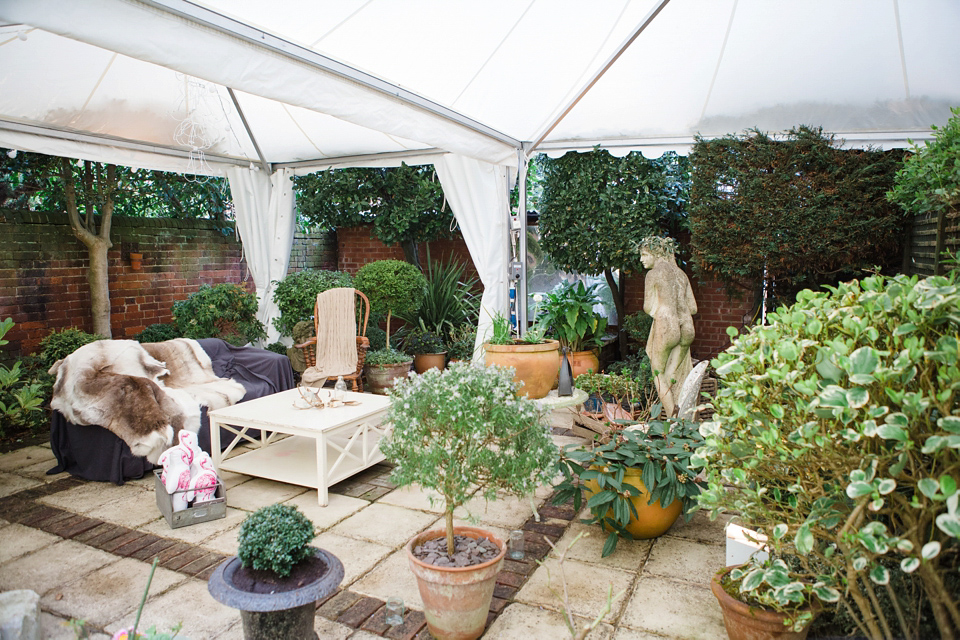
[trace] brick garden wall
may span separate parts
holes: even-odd
[[[246,269],[233,224],[204,220],[126,218],[117,216],[113,220],[111,237],[114,245],[108,254],[113,338],[130,338],[151,324],[172,322],[172,305],[197,290],[201,284],[242,283],[251,291],[255,289]],[[73,327],[92,332],[87,274],[87,250],[72,234],[65,214],[34,212],[4,212],[0,217],[0,318],[12,317],[16,324],[6,337],[9,343],[0,348],[12,358],[33,353],[41,339],[55,329]],[[334,233],[297,235],[293,248],[291,270],[310,268],[336,269],[336,245]],[[130,251],[144,254],[142,269],[135,272],[128,261]]]
[[[402,246],[386,246],[373,236],[371,224],[355,227],[337,229],[337,269],[354,274],[364,265],[374,261],[386,259],[405,260]],[[429,245],[430,256],[432,260],[448,261],[451,257],[467,265],[467,275],[474,278],[479,278],[462,236],[458,231],[453,238],[439,240],[419,244],[419,252],[422,266],[426,269],[427,245]]]

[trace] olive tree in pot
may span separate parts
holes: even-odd
[[[366,294],[370,301],[371,313],[376,314],[386,313],[386,349],[367,352],[365,363],[365,373],[371,389],[374,393],[383,393],[394,384],[395,380],[408,372],[413,359],[390,346],[390,327],[393,313],[414,311],[419,307],[427,280],[413,264],[396,260],[381,260],[366,264],[358,271],[354,283],[356,288]]]
[[[538,407],[530,400],[516,397],[512,370],[466,363],[453,363],[445,371],[434,369],[399,381],[390,393],[392,402],[387,419],[393,430],[380,444],[382,453],[397,465],[392,478],[399,486],[414,484],[437,491],[444,499],[445,528],[419,534],[407,543],[408,560],[417,579],[430,632],[440,640],[477,638],[483,633],[495,582],[506,552],[505,542],[480,528],[454,526],[454,510],[470,498],[477,484],[486,499],[495,499],[499,490],[526,496],[553,478],[558,452],[548,434]],[[434,546],[440,547],[431,553],[427,550]]]
[[[250,640],[270,640],[281,638],[294,640],[315,638],[314,621],[317,600],[333,592],[343,579],[344,569],[339,559],[329,552],[308,545],[315,535],[314,525],[294,506],[275,504],[260,509],[245,519],[240,528],[238,554],[228,559],[215,570],[208,582],[208,590],[217,601],[241,610],[245,639]]]

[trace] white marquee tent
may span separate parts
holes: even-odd
[[[637,149],[649,156],[689,149],[695,135],[714,137],[755,127],[775,133],[802,124],[822,127],[851,146],[898,147],[930,137],[930,124],[944,124],[960,101],[960,0],[321,0],[0,0],[0,147],[173,171],[220,175],[230,178],[244,250],[261,299],[261,320],[273,315],[270,282],[286,274],[293,233],[293,193],[288,177],[331,167],[434,163],[484,285],[483,307],[490,312],[507,308],[508,184],[533,152],[559,153],[602,146],[619,155]]]

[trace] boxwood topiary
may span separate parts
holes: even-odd
[[[237,555],[245,568],[270,571],[281,577],[289,576],[294,566],[311,555],[311,551],[308,545],[315,536],[315,530],[312,522],[295,507],[281,504],[274,504],[258,510],[246,518],[240,528],[238,538],[239,546]]]
[[[104,339],[101,335],[88,333],[77,328],[67,328],[60,330],[55,330],[42,339],[39,346],[38,357],[39,364],[46,370],[57,361],[70,355],[80,347],[92,342]]]
[[[386,313],[386,329],[387,335],[386,346],[390,349],[390,326],[392,314],[415,310],[420,306],[426,282],[424,275],[412,264],[397,260],[380,260],[365,265],[358,271],[355,281],[356,288],[366,294],[370,301],[372,314]]]

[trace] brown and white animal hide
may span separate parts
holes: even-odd
[[[239,383],[214,376],[209,358],[193,340],[193,345],[179,346],[180,351],[195,353],[194,348],[204,355],[204,362],[186,364],[190,359],[182,356],[176,364],[187,369],[187,373],[175,375],[171,381],[176,384],[186,384],[186,389],[166,385],[171,372],[164,363],[153,356],[138,342],[130,340],[102,340],[85,345],[51,367],[50,374],[56,376],[51,406],[75,424],[98,425],[108,429],[126,442],[134,454],[144,456],[154,464],[162,451],[171,446],[177,433],[183,428],[197,433],[200,426],[200,404],[217,408],[234,403],[244,395],[244,388]]]
[[[211,359],[196,340],[180,338],[162,342],[142,344],[143,348],[153,357],[164,364],[168,372],[161,380],[166,387],[178,389],[188,394],[201,406],[205,406],[212,410],[236,404],[246,393],[242,385],[232,380],[217,377],[214,373]]]

